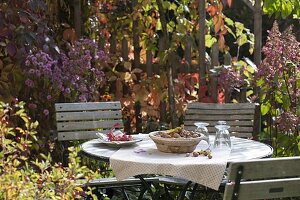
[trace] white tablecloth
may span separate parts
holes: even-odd
[[[155,142],[143,141],[133,147],[121,148],[110,157],[110,164],[118,180],[121,180],[132,176],[144,174],[148,174],[169,175],[190,180],[213,189],[218,190],[220,184],[222,180],[225,171],[228,158],[231,150],[227,149],[218,150],[212,149],[212,159],[209,159],[205,156],[191,157],[193,156],[188,157],[184,154],[163,153],[158,151],[154,143]],[[207,145],[205,141],[201,141],[196,150],[206,149]]]

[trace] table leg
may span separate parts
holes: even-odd
[[[145,180],[141,175],[137,175],[137,177],[141,180],[142,184],[145,188],[146,189],[141,190],[141,192],[139,196],[139,200],[141,196],[142,198],[144,194],[147,190],[148,190],[150,194],[150,195],[152,198],[152,200],[155,200],[156,199],[151,188],[151,185],[146,181]]]
[[[180,193],[180,194],[177,199],[178,200],[184,200],[185,194],[188,188],[192,183],[192,181],[188,181],[181,192]]]

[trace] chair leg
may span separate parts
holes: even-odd
[[[171,194],[170,196],[169,190],[166,184],[164,184],[164,187],[165,193],[168,199],[172,199]]]
[[[121,189],[123,196],[125,200],[129,200],[128,194],[127,193],[124,187],[121,188]]]
[[[140,191],[140,193],[138,199],[138,200],[142,200],[146,191],[147,191],[147,188],[146,187],[142,187]]]

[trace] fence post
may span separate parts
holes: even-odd
[[[225,92],[225,103],[230,103],[231,101],[231,89],[229,88],[224,88]],[[227,66],[231,66],[231,55],[228,53],[227,52],[224,56],[224,65]]]
[[[142,133],[142,121],[141,110],[141,106],[139,101],[137,101],[134,106],[135,110],[136,126],[136,133]]]
[[[185,43],[186,41],[185,46],[185,52],[184,57],[185,55],[185,61],[187,65],[186,69],[185,67],[185,72],[189,73],[191,70],[191,49],[192,43],[190,35],[187,35],[186,38]]]
[[[160,108],[159,106],[160,110],[160,123],[162,124],[166,124],[167,120],[166,109],[167,106],[165,101],[163,99],[160,103]]]
[[[105,39],[102,37],[100,37],[98,43],[100,49],[103,50],[105,49]]]
[[[146,69],[147,75],[148,77],[152,77],[153,73],[152,64],[152,51],[150,50],[146,50]]]
[[[112,32],[111,35],[110,39],[109,37],[110,47],[110,54],[116,54],[117,49],[116,44],[116,36],[115,32]]]
[[[139,19],[135,19],[134,18],[132,27],[133,39],[134,53],[134,57],[133,66],[137,68],[138,67],[140,67],[140,41],[138,33]],[[136,6],[138,2],[137,0],[133,0],[132,3],[133,9],[135,9],[134,7]]]
[[[215,103],[217,102],[217,73],[214,69],[215,67],[219,65],[219,50],[218,43],[214,43],[211,49],[211,55],[210,78],[210,93],[212,98]]]
[[[198,23],[200,27],[199,32],[199,72],[200,79],[199,80],[199,85],[200,87],[206,85],[205,75],[206,73],[206,66],[205,57],[206,53],[205,40],[205,30],[206,10],[205,5],[206,1],[199,1],[199,21]],[[199,94],[200,96],[200,91]]]
[[[79,0],[75,0],[73,1],[74,11],[74,26],[76,33],[77,37],[80,38],[81,36],[81,1]]]
[[[123,57],[124,61],[128,61],[129,59],[128,58],[128,53],[129,55],[128,51],[129,53],[128,48],[128,42],[126,38],[124,37],[122,40],[122,59]]]

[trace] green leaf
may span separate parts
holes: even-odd
[[[234,26],[234,24],[233,20],[229,19],[231,18],[226,17],[225,19],[225,23],[231,26]]]
[[[157,20],[156,28],[157,32],[159,30],[162,30],[162,27],[160,19]]]
[[[163,8],[167,10],[171,7],[171,3],[168,1],[163,1],[162,4],[163,4]]]
[[[282,96],[283,95],[279,92],[276,92],[275,96],[275,100],[279,103],[283,103]]]
[[[168,32],[173,32],[175,25],[176,24],[172,21],[171,21],[167,24],[167,28]]]
[[[255,71],[255,70],[252,66],[248,65],[246,68],[247,71],[253,74]]]
[[[264,83],[264,81],[261,77],[256,83],[257,86],[259,87],[263,85]]]
[[[177,8],[177,5],[174,3],[172,3],[169,8],[169,10],[174,10],[174,12]]]
[[[205,35],[205,46],[209,48],[211,48],[213,44],[217,42],[217,39],[216,38],[211,36],[212,35]]]
[[[243,24],[239,22],[235,22],[236,32],[236,36],[240,36],[243,32],[244,28],[244,24]]]
[[[182,14],[184,12],[184,8],[182,4],[177,8],[177,13],[180,14]]]
[[[232,30],[232,29],[227,26],[226,27],[227,31],[236,39],[236,36]]]
[[[253,90],[250,90],[246,92],[246,95],[247,97],[253,94],[254,93]]]
[[[261,104],[261,112],[262,116],[266,115],[270,110],[271,106],[269,102],[268,102]]]
[[[291,14],[292,10],[293,10],[293,6],[291,2],[289,1],[291,0],[282,0],[282,10],[281,8],[282,12],[281,15],[284,19]]]
[[[247,35],[246,34],[242,34],[238,37],[237,42],[238,46],[241,46],[248,42],[247,37]]]

